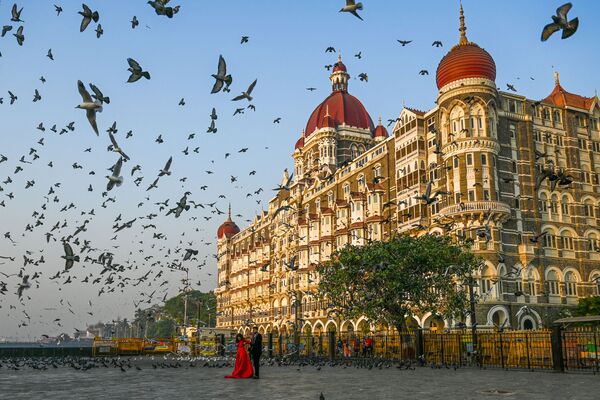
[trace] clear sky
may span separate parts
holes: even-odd
[[[212,215],[209,208],[194,208],[177,219],[160,212],[154,203],[169,199],[172,206],[187,190],[198,204],[215,202],[225,212],[230,201],[240,227],[266,204],[285,167],[292,168],[291,152],[311,112],[331,91],[325,65],[334,63],[338,55],[324,52],[331,45],[341,54],[351,76],[349,91],[363,102],[373,120],[395,118],[404,105],[425,110],[432,108],[436,97],[435,72],[439,60],[458,40],[458,1],[402,1],[364,0],[363,22],[349,14],[339,13],[343,0],[267,1],[231,1],[171,0],[182,7],[172,20],[155,14],[145,0],[89,0],[85,3],[99,12],[104,35],[97,40],[93,22],[84,33],[79,33],[81,2],[68,0],[21,0],[25,42],[19,47],[13,34],[21,24],[9,21],[12,2],[0,1],[0,24],[14,26],[0,41],[0,98],[0,153],[9,159],[0,165],[0,182],[10,177],[13,183],[1,183],[0,203],[0,256],[17,257],[14,262],[0,258],[0,273],[16,274],[23,265],[23,254],[36,260],[43,254],[46,263],[25,267],[25,274],[41,273],[20,302],[15,294],[20,278],[0,276],[0,282],[6,282],[7,293],[0,296],[0,336],[25,338],[67,332],[101,320],[132,318],[135,302],[157,289],[150,303],[178,293],[183,275],[163,267],[178,247],[199,249],[198,261],[186,261],[195,289],[210,290],[216,286],[215,231],[225,217]],[[566,41],[557,36],[542,44],[539,33],[561,1],[486,1],[464,0],[468,38],[488,50],[497,64],[497,85],[504,90],[509,82],[528,98],[541,99],[552,91],[556,69],[566,90],[592,97],[600,82],[597,71],[600,5],[598,1],[575,1],[570,16],[580,18],[579,32]],[[91,247],[115,252],[115,262],[132,266],[105,289],[123,281],[124,287],[98,297],[101,284],[90,284],[101,273],[100,265],[82,261],[55,280],[48,279],[63,269],[61,237],[71,234],[85,218],[91,221],[79,238],[91,241]],[[117,200],[102,208],[107,170],[118,158],[105,150],[110,143],[105,130],[116,120],[118,142],[131,159],[124,166],[125,183],[108,194]],[[81,100],[75,82],[95,83],[111,101],[98,116],[100,138],[93,133],[82,110],[74,109]],[[224,56],[234,80],[231,93],[210,94],[219,54]],[[230,101],[255,79],[259,79],[254,92],[256,110],[233,116],[234,109],[248,103]],[[41,209],[50,186],[61,181],[58,203],[48,202],[43,225],[25,232],[26,224],[36,224],[32,213]],[[135,58],[152,77],[128,84],[127,57]],[[161,178],[158,189],[145,191],[169,157],[173,156],[172,175]],[[125,221],[138,217],[132,229],[123,231],[114,242],[112,224],[119,213]],[[206,134],[212,106],[218,110],[217,135]],[[54,233],[57,240],[46,243],[45,235],[58,220],[69,226]],[[59,130],[74,120],[76,131],[61,135],[48,131],[55,123]],[[141,225],[154,223],[167,239],[152,240],[153,229],[142,230]],[[144,180],[137,188],[129,172],[138,163]],[[123,277],[138,278],[150,271],[149,280],[135,287]],[[19,162],[21,155],[31,162],[30,148],[36,149],[39,157],[32,165]],[[9,105],[8,89],[19,97],[13,106]],[[355,78],[360,72],[369,74],[368,84]],[[57,17],[52,4],[60,4],[65,11]],[[160,214],[151,221],[138,219],[150,213]],[[35,88],[41,93],[42,101],[32,102]],[[140,23],[134,30],[129,22],[135,14]],[[396,39],[414,41],[402,48]],[[435,39],[443,42],[441,49],[430,45]],[[262,186],[263,194],[245,197]],[[241,35],[249,35],[249,43],[240,44]],[[33,188],[25,189],[26,181],[35,180]],[[71,202],[77,208],[59,212]],[[423,68],[430,72],[429,77],[417,74]],[[80,214],[95,209],[95,217]],[[9,231],[16,244],[3,237]],[[133,138],[124,139],[128,130],[133,130]],[[46,132],[35,129],[43,121]],[[164,144],[153,141],[161,133]],[[55,61],[45,56],[51,48]],[[90,283],[80,282],[91,273]],[[73,283],[62,284],[70,275]],[[76,161],[83,169],[71,168]],[[164,264],[150,267],[158,259]],[[163,269],[163,277],[152,280]],[[230,175],[239,179],[232,185]],[[189,156],[181,153],[189,146]],[[177,106],[182,97],[186,105]],[[100,251],[88,254],[96,258]]]

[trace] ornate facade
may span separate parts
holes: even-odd
[[[348,243],[360,246],[370,240],[386,240],[396,233],[453,235],[471,240],[474,251],[485,259],[485,266],[477,274],[477,319],[480,326],[502,325],[518,329],[546,327],[565,308],[576,304],[580,297],[600,294],[600,109],[598,96],[587,98],[565,91],[556,74],[554,90],[546,98],[538,102],[519,95],[500,91],[495,84],[496,66],[490,54],[468,39],[461,6],[460,42],[441,60],[437,70],[438,97],[435,108],[425,111],[403,108],[390,135],[380,121],[376,127],[361,102],[347,92],[349,76],[340,58],[331,73],[332,93],[314,110],[293,152],[294,174],[292,182],[269,202],[269,207],[241,232],[230,217],[218,230],[217,327],[243,330],[253,323],[263,331],[291,331],[296,326],[303,331],[360,330],[370,327],[368,320],[344,321],[327,318],[327,306],[313,296],[319,281],[314,268]],[[411,322],[427,328],[449,327],[460,321],[443,321],[433,315],[416,315]],[[434,203],[428,205],[415,197],[426,192],[429,183],[432,193],[441,192]],[[281,185],[285,187],[289,177],[286,170]]]

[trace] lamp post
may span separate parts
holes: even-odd
[[[471,328],[473,349],[473,353],[478,364],[479,364],[478,338],[477,333],[477,329],[476,312],[475,307],[476,303],[475,299],[474,288],[476,285],[475,280],[472,274],[468,277],[469,295],[470,308],[471,322]]]

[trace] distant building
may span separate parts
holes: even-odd
[[[332,92],[312,113],[294,151],[294,178],[288,190],[281,190],[269,203],[269,207],[242,231],[230,218],[218,229],[217,327],[247,331],[250,325],[258,325],[262,331],[290,332],[299,317],[303,331],[350,330],[374,329],[367,320],[341,321],[327,319],[327,305],[314,297],[319,278],[315,273],[316,265],[329,259],[333,252],[349,243],[360,246],[370,240],[388,240],[393,233],[453,235],[473,240],[473,250],[486,260],[484,268],[477,272],[477,318],[480,326],[503,325],[521,330],[547,326],[566,307],[576,305],[580,297],[600,294],[600,126],[599,97],[585,97],[565,91],[556,73],[554,90],[540,102],[496,88],[496,66],[491,54],[468,39],[461,6],[459,42],[441,59],[436,72],[438,95],[435,108],[424,112],[404,107],[389,134],[380,120],[376,126],[360,101],[348,93],[349,73],[340,58],[330,73]],[[449,327],[471,319],[444,321],[431,314],[413,316],[409,324],[429,328]],[[429,181],[433,192],[449,192],[429,206],[414,197],[425,192]],[[299,269],[289,270],[293,258]],[[281,185],[289,178],[286,170]]]

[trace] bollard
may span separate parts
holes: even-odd
[[[219,343],[219,353],[218,351],[219,356],[224,357],[225,355],[225,336],[224,334],[220,334],[218,335]]]
[[[560,325],[556,325],[552,327],[551,343],[552,349],[552,355],[554,370],[558,372],[565,372],[564,363],[562,347],[562,329]]]
[[[425,360],[424,351],[424,340],[423,331],[420,327],[416,332],[416,354],[417,360],[419,360],[421,364],[424,364]]]
[[[330,331],[329,334],[329,357],[331,362],[333,362],[335,358],[336,344],[336,334],[334,331]]]

